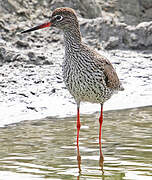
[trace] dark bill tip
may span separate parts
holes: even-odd
[[[33,31],[47,27],[50,27],[52,23],[50,22],[45,23],[43,24],[29,29],[21,32],[22,33],[20,34],[29,32]]]

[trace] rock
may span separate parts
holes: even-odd
[[[99,18],[95,20],[88,21],[88,23],[82,23],[82,33],[83,37],[86,37],[87,42],[91,45],[95,46],[96,45],[92,43],[92,41],[97,43],[95,44],[100,44],[106,49],[121,49],[125,48],[126,49],[148,49],[146,48],[152,49],[152,22],[143,22],[141,23],[136,26],[127,25],[123,23],[113,24],[110,23],[110,19],[109,21],[104,21],[103,19]],[[89,40],[87,40],[88,37]]]
[[[10,62],[14,61],[15,57],[16,57],[16,53],[15,52],[10,50],[6,50],[6,48],[0,47],[0,58],[1,62],[4,62],[2,63],[6,62]]]
[[[105,45],[105,49],[107,49],[108,50],[117,48],[119,45],[119,37],[111,36],[110,36],[108,41]]]
[[[52,61],[46,60],[43,62],[43,65],[53,65],[54,63]]]
[[[102,15],[101,10],[101,6],[99,6],[99,3],[95,0],[84,0],[86,1],[78,0],[57,0],[59,1],[54,0],[50,2],[50,7],[52,7],[52,11],[53,10],[58,7],[70,7],[78,11],[78,12],[82,17],[87,18],[93,18],[100,17]]]
[[[142,0],[144,1],[140,1],[141,6],[146,9],[152,8],[152,1],[150,0]]]
[[[30,59],[36,58],[35,57],[35,53],[31,51],[29,52],[27,53],[29,54],[27,54]]]
[[[19,53],[17,54],[15,54],[13,58],[13,61],[23,62],[27,62],[28,61],[28,57],[26,55]]]
[[[140,22],[140,17],[141,13],[139,0],[131,0],[129,3],[128,0],[119,0],[120,4],[119,8],[123,11],[120,12],[123,14],[121,14],[124,18],[125,23],[128,24],[132,24],[130,25],[136,24]]]
[[[57,92],[56,91],[56,89],[54,88],[50,91],[53,93]]]
[[[15,44],[16,44],[18,48],[28,48],[29,47],[29,43],[25,41],[19,40],[17,40]]]
[[[0,62],[3,62],[5,58],[6,51],[4,47],[0,47]]]
[[[26,108],[31,110],[35,110],[33,111],[38,112],[36,108],[31,106],[27,106]]]
[[[43,61],[47,58],[43,55],[39,55],[36,57],[40,60],[38,61]]]

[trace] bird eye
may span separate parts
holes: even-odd
[[[58,15],[54,18],[58,21],[61,21],[63,18],[63,16]]]

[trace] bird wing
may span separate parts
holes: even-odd
[[[107,86],[108,87],[112,89],[119,90],[124,90],[124,89],[121,84],[118,77],[116,72],[114,68],[110,62],[107,58],[101,55],[97,52],[86,45],[83,45],[83,48],[85,52],[85,54],[89,55],[89,58],[91,58],[97,66],[98,68],[102,70],[105,76],[105,82]]]
[[[105,80],[108,87],[114,89],[118,89],[120,86],[120,82],[116,72],[111,63],[109,64],[105,63],[107,64],[104,64],[104,73],[106,77],[106,79]]]
[[[108,87],[112,89],[121,90],[123,90],[120,82],[116,72],[114,68],[110,62],[106,57],[99,55],[101,54],[96,54],[97,56],[95,59],[95,60],[102,69],[105,76],[105,82],[107,86]]]

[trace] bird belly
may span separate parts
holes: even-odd
[[[71,94],[74,98],[76,102],[87,101],[85,102],[98,103],[103,103],[110,98],[113,93],[111,89],[107,88],[102,81],[102,74],[99,75],[101,76],[97,76],[97,73],[96,75],[94,71],[90,77],[90,72],[88,75],[85,70],[84,73],[81,68],[81,70],[74,68],[73,69],[71,65],[71,68],[65,69],[63,71],[63,76],[65,84],[67,88]]]
[[[82,83],[81,82],[73,84],[72,89],[69,89],[70,92],[76,101],[79,102],[81,101],[95,103],[103,103],[111,97],[112,93],[107,90],[109,89],[106,89],[103,85],[99,85],[95,83],[91,83],[89,84],[84,82]]]

